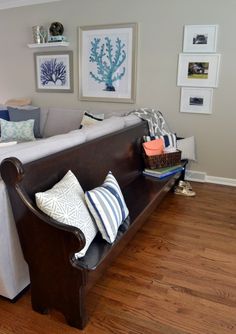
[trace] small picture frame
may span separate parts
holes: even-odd
[[[137,37],[137,23],[128,23],[126,24],[117,24],[93,26],[85,26],[79,28],[79,96],[80,100],[114,102],[135,103],[136,73]]]
[[[180,112],[187,113],[209,114],[213,113],[212,112],[212,107],[213,89],[211,88],[182,88],[181,90],[180,111]]]
[[[220,58],[220,54],[183,54],[179,54],[178,72],[177,85],[180,86],[205,87],[217,87],[218,85],[219,74]]]
[[[65,52],[57,51],[53,52],[39,52],[34,54],[35,66],[36,90],[38,92],[52,92],[69,93],[73,92],[73,55],[72,51],[63,51]]]
[[[217,44],[218,29],[218,25],[185,25],[184,28],[184,35],[183,52],[203,53],[207,53],[216,52]]]

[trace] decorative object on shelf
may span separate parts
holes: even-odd
[[[62,24],[58,22],[53,22],[50,26],[49,28],[45,28],[41,25],[37,25],[32,27],[33,33],[33,38],[34,44],[28,44],[29,49],[30,48],[37,47],[51,47],[53,42],[53,46],[67,46],[70,44],[67,42],[67,38],[63,35],[64,29],[64,28]]]
[[[197,53],[212,52],[216,52],[217,41],[218,29],[218,25],[185,25],[184,30],[184,35],[183,52],[192,52]]]
[[[211,88],[193,88],[187,87],[189,88],[181,88],[181,93],[180,112],[189,113],[207,114],[211,114],[212,112],[212,107],[213,89]]]
[[[58,36],[63,34],[64,30],[64,29],[63,25],[59,22],[55,22],[51,23],[49,30],[50,34],[50,35],[54,36]]]
[[[43,26],[37,25],[32,27],[33,35],[33,39],[34,43],[39,44],[43,42],[44,30]]]
[[[48,39],[48,33],[47,29],[45,29],[43,28],[40,33],[41,41],[42,44],[47,43]]]
[[[92,26],[80,27],[79,31],[80,73],[80,90],[79,94],[81,100],[120,102],[133,103],[135,100],[135,82],[137,32],[137,23],[131,23],[129,24],[123,24],[96,26]]]
[[[49,34],[48,41],[49,43],[60,42],[66,42],[67,40],[68,39],[64,36],[62,35],[54,36],[50,36]]]
[[[35,53],[34,56],[35,62],[36,84],[36,91],[41,92],[66,92],[68,93],[73,92],[73,72],[72,68],[73,64],[73,55],[72,51],[67,51],[63,52],[49,52]]]
[[[66,37],[63,35],[64,29],[63,25],[59,22],[52,22],[49,28],[48,41],[49,43],[60,42],[67,41]]]
[[[204,87],[217,87],[218,85],[219,70],[220,60],[220,54],[183,54],[183,53],[179,55],[178,74],[177,86],[181,86]]]

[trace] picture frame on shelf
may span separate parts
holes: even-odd
[[[80,81],[79,88],[79,96],[80,100],[97,101],[115,102],[134,103],[136,92],[136,66],[137,44],[137,23],[128,23],[126,24],[119,24],[92,26],[84,26],[79,28],[79,77]]]
[[[184,33],[183,52],[203,53],[207,53],[216,52],[217,45],[218,29],[218,25],[185,25],[184,28]]]
[[[35,70],[36,92],[52,92],[69,93],[73,92],[73,51],[53,51],[51,52],[38,52],[34,53]]]
[[[212,113],[213,88],[202,88],[182,87],[181,91],[180,108],[180,112],[185,113],[210,114]]]
[[[220,60],[220,54],[187,54],[181,53],[180,55],[179,53],[178,70],[177,85],[180,86],[205,87],[217,87],[218,85],[219,74]]]

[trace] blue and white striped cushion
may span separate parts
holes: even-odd
[[[156,139],[162,139],[164,144],[165,149],[166,148],[170,148],[171,147],[175,148],[177,147],[176,134],[170,133],[171,134],[167,134],[160,136],[144,136],[143,138],[145,142],[150,141]]]
[[[102,235],[103,239],[110,243],[114,242],[118,231],[119,226],[122,224],[127,217],[129,213],[129,211],[125,203],[121,190],[117,181],[111,172],[109,172],[104,182],[101,186],[94,189],[86,192],[85,195],[86,202],[89,208],[89,209],[95,220],[98,228]]]

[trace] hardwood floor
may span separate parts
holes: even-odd
[[[170,193],[125,250],[121,254],[94,288],[89,295],[88,308],[90,316],[90,321],[83,333],[90,334],[126,333],[131,334],[217,334],[236,333],[236,188],[209,184],[191,183],[198,194],[195,198],[188,198]],[[14,304],[0,298],[0,334],[36,334],[68,334],[79,333],[80,331],[65,324],[65,320],[60,313],[53,311],[48,315],[41,315],[31,310],[30,302],[30,290]]]

